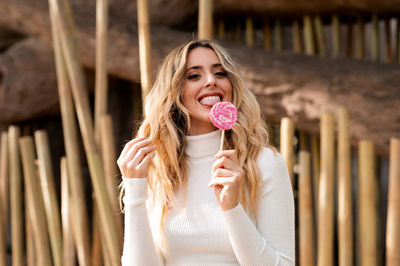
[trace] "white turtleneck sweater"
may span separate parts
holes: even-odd
[[[125,206],[125,221],[124,244],[122,266],[143,265],[155,266],[160,265],[186,266],[191,265],[252,265],[294,265],[295,258],[294,227],[294,203],[291,185],[286,165],[282,156],[265,147],[257,160],[262,176],[262,184],[259,194],[259,203],[256,217],[250,218],[240,204],[228,211],[222,211],[214,193],[214,188],[207,187],[210,181],[212,165],[217,160],[214,156],[219,150],[221,134],[219,130],[202,135],[186,137],[187,146],[185,151],[189,170],[186,199],[183,200],[182,191],[177,192],[175,196],[178,206],[168,211],[164,226],[166,234],[168,252],[164,258],[157,252],[152,235],[152,207],[147,197],[147,178],[128,179],[123,177],[125,189],[125,195],[123,199]]]

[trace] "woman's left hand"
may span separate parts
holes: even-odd
[[[224,150],[219,152],[215,155],[217,159],[213,166],[212,173],[211,182],[207,185],[210,187],[214,186],[214,190],[222,210],[229,210],[237,206],[239,199],[239,193],[243,178],[243,171],[239,164],[235,150]]]

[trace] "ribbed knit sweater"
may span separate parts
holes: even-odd
[[[122,266],[143,265],[155,266],[160,265],[186,266],[193,265],[294,265],[295,258],[294,229],[294,203],[290,180],[284,159],[279,153],[275,153],[270,149],[264,147],[258,159],[258,164],[262,177],[257,214],[251,219],[240,203],[231,210],[223,211],[220,206],[214,193],[214,189],[207,186],[210,181],[212,165],[217,160],[214,156],[220,148],[220,130],[202,135],[186,137],[186,155],[189,172],[186,195],[184,199],[182,190],[175,194],[176,206],[168,211],[164,225],[167,241],[167,253],[165,257],[161,255],[157,251],[153,237],[155,227],[152,223],[153,209],[147,194],[148,190],[146,178],[129,179],[123,177],[125,192],[123,200],[125,207],[125,219],[124,246],[122,260]]]

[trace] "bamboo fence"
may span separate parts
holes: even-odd
[[[108,0],[97,0],[95,112],[92,117],[86,86],[73,35],[73,22],[68,0],[49,0],[50,14],[66,157],[52,159],[47,133],[43,130],[34,132],[35,144],[32,136],[21,137],[20,129],[14,125],[0,135],[0,266],[6,265],[7,255],[11,255],[12,265],[94,265],[119,265],[122,252],[123,224],[119,209],[117,196],[118,174],[111,117],[108,113],[108,89],[106,60],[107,54]],[[280,151],[285,159],[298,205],[298,247],[299,265],[368,265],[400,265],[400,139],[394,138],[390,141],[389,188],[387,205],[385,258],[381,259],[378,253],[384,248],[377,246],[380,235],[376,204],[380,195],[376,190],[377,169],[373,143],[365,140],[358,142],[358,154],[351,154],[350,133],[351,117],[346,109],[339,108],[336,114],[337,134],[335,138],[335,117],[329,113],[321,114],[320,135],[297,132],[295,122],[287,117],[281,120],[280,133]],[[303,20],[296,18],[288,25],[278,19],[257,22],[254,18],[247,16],[244,24],[237,22],[225,23],[222,19],[218,20],[218,38],[240,42],[250,47],[262,46],[266,51],[283,51],[285,47],[284,28],[289,27],[292,31],[292,52],[313,55],[338,57],[344,55],[361,59],[381,60],[381,45],[379,36],[384,35],[385,63],[399,62],[400,38],[400,19],[397,19],[395,35],[392,34],[392,25],[387,17],[371,15],[366,28],[367,19],[361,16],[345,21],[336,13],[327,20],[317,15],[304,15]],[[139,93],[135,93],[135,107],[144,106],[144,99],[151,87],[151,67],[148,4],[146,0],[138,0],[139,49],[141,76],[141,102]],[[211,0],[199,0],[198,39],[211,39],[213,35],[213,13]],[[94,196],[93,214],[89,214],[81,159],[80,142],[81,140],[89,167]],[[57,200],[55,178],[52,165],[59,161],[61,171],[61,203]],[[371,42],[366,46],[366,30],[370,30]],[[379,24],[383,20],[385,32],[379,32]],[[325,29],[332,33],[329,44]],[[257,42],[257,31],[261,32],[263,37]],[[11,233],[9,242],[6,234],[9,227]],[[335,167],[337,167],[337,183],[335,183]],[[6,253],[10,241],[11,254]],[[354,164],[354,156],[358,157],[358,164]],[[343,27],[347,29],[347,34],[342,34]],[[245,25],[243,37],[241,25]],[[79,129],[83,140],[78,138]],[[337,231],[337,242],[333,241]],[[358,177],[353,174],[358,170]]]

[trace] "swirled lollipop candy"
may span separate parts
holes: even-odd
[[[224,134],[225,130],[231,129],[233,127],[237,120],[238,113],[236,107],[230,102],[220,102],[215,104],[212,108],[210,112],[210,118],[213,124],[217,127],[222,130],[221,150],[223,149],[224,138]]]

